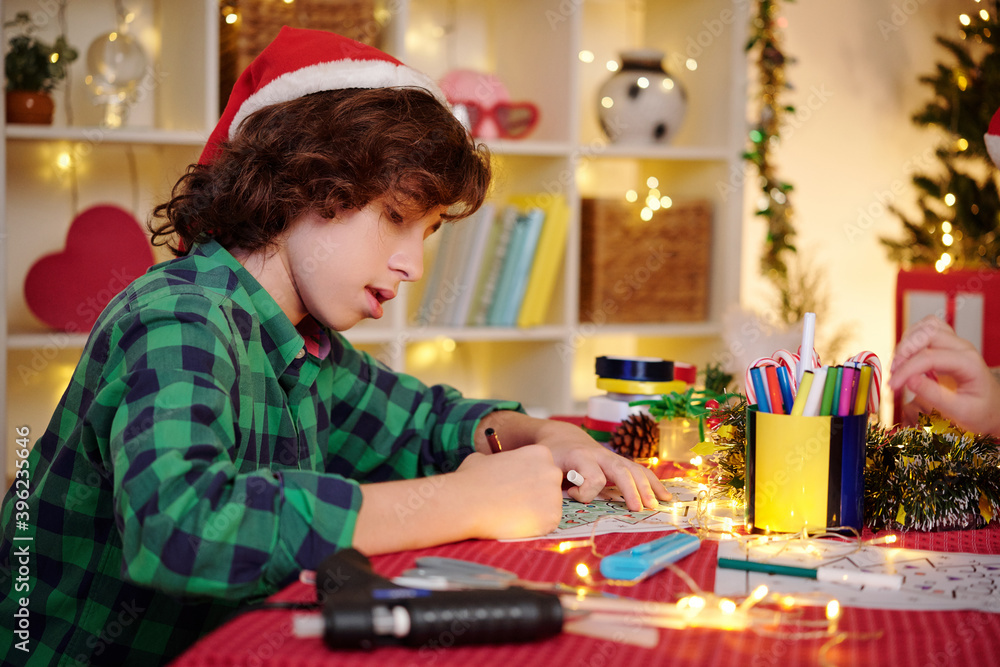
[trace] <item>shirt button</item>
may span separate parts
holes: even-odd
[[[306,356],[306,352],[305,348],[302,348],[296,353],[295,358],[297,359],[301,359],[305,357]]]

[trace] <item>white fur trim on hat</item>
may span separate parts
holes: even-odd
[[[244,101],[235,115],[228,129],[228,138],[233,139],[241,122],[255,111],[274,104],[289,101],[316,92],[354,88],[421,88],[430,93],[449,109],[449,104],[443,93],[430,77],[405,65],[397,65],[387,61],[345,59],[319,63],[285,73],[258,89]]]

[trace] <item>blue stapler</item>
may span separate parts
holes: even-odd
[[[600,565],[600,572],[606,579],[627,580],[635,581],[650,576],[672,563],[698,550],[700,546],[700,540],[697,536],[683,532],[674,532],[667,536],[602,558]]]

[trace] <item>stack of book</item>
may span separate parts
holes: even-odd
[[[471,326],[533,327],[545,322],[565,250],[569,218],[568,206],[564,198],[547,195],[514,197],[506,204],[486,203],[473,217],[442,227],[437,256],[432,267],[416,319],[419,325],[452,327]]]

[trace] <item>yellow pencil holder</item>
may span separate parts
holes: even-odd
[[[756,533],[795,533],[805,529],[811,533],[832,530],[842,531],[852,528],[860,533],[863,522],[864,471],[868,415],[806,417],[758,412],[756,405],[750,405],[746,413],[746,529]]]

